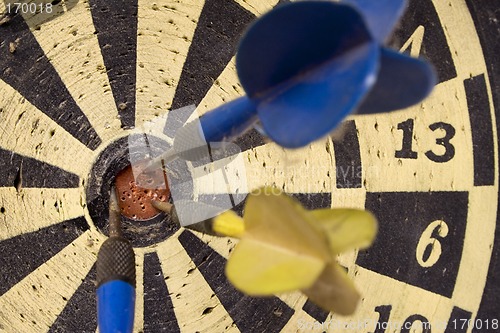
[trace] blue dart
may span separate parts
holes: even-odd
[[[133,249],[130,243],[122,237],[120,222],[120,211],[114,189],[111,189],[109,216],[109,237],[102,245],[99,251],[96,264],[97,274],[97,306],[99,331],[102,333],[116,333],[120,332],[125,333],[132,332],[133,328],[135,305],[135,284],[136,280],[135,271],[135,257]]]
[[[179,157],[189,160],[200,159],[208,142],[229,141],[242,134],[259,121],[268,137],[285,148],[296,148],[304,146],[328,134],[348,115],[354,112],[365,114],[393,111],[407,107],[419,102],[429,94],[436,82],[434,70],[427,62],[398,53],[382,46],[405,9],[405,0],[344,0],[344,2],[318,1],[301,1],[279,6],[263,16],[251,26],[241,40],[236,58],[237,73],[246,95],[216,108],[178,130],[175,136],[173,149],[153,160],[150,166],[157,165],[159,160],[170,161]]]

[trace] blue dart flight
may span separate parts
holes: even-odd
[[[422,100],[430,93],[436,82],[436,76],[431,65],[426,62],[384,47],[383,43],[390,34],[403,13],[406,4],[404,0],[345,0],[341,2],[321,1],[301,1],[279,6],[264,15],[252,25],[241,39],[236,58],[237,73],[246,95],[216,108],[180,129],[175,136],[173,149],[152,161],[151,166],[161,159],[171,160],[180,157],[189,160],[200,159],[199,147],[205,147],[207,142],[229,141],[242,134],[259,120],[266,135],[278,144],[286,148],[296,148],[304,146],[328,134],[350,113],[367,114],[393,111],[408,107]]]

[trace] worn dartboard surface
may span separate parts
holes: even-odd
[[[349,319],[320,311],[299,292],[270,298],[250,298],[236,291],[223,275],[226,259],[237,241],[168,227],[162,218],[136,225],[129,234],[135,246],[138,277],[135,332],[275,332],[316,331],[354,332],[499,332],[500,250],[498,220],[498,123],[500,107],[500,8],[494,0],[413,0],[390,42],[391,46],[433,62],[440,80],[431,96],[418,106],[388,114],[347,118],[342,142],[327,137],[297,151],[286,151],[266,141],[254,130],[238,140],[249,190],[265,184],[277,186],[299,198],[308,208],[353,207],[370,209],[380,219],[379,234],[373,246],[366,251],[349,253],[339,258],[363,295],[358,311]],[[138,134],[144,121],[168,113],[162,140],[171,143],[172,131],[187,120],[168,112],[194,103],[201,113],[243,94],[235,72],[234,55],[239,37],[247,26],[260,15],[286,1],[268,0],[195,0],[53,1],[53,13],[29,14],[6,14],[15,7],[14,1],[4,0],[0,7],[0,79],[0,332],[96,332],[95,259],[105,235],[105,193],[117,172],[127,164],[127,137]],[[36,2],[38,9],[47,10],[46,2]]]

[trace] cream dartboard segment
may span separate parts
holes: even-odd
[[[322,311],[299,292],[267,298],[252,298],[237,291],[224,276],[224,266],[237,241],[230,238],[218,238],[173,226],[165,213],[143,222],[127,221],[125,233],[136,253],[137,293],[134,332],[285,332],[320,331],[381,333],[386,332],[498,332],[500,319],[496,291],[500,286],[498,216],[498,113],[500,109],[500,65],[498,58],[500,19],[495,3],[487,0],[413,0],[388,44],[403,52],[428,59],[436,69],[439,81],[431,96],[417,106],[388,114],[351,116],[343,123],[343,139],[327,137],[299,150],[286,150],[265,139],[258,130],[252,130],[234,142],[242,149],[236,158],[246,173],[227,176],[245,178],[247,192],[233,192],[232,199],[240,213],[248,191],[264,185],[273,185],[298,198],[308,208],[350,207],[370,209],[379,220],[379,234],[371,248],[342,255],[339,259],[363,295],[357,312],[348,318]],[[96,332],[95,263],[99,247],[106,238],[109,191],[115,175],[129,163],[129,147],[147,122],[165,115],[164,127],[149,143],[154,151],[172,145],[174,132],[195,115],[175,111],[194,104],[200,114],[244,94],[236,74],[234,55],[240,37],[250,23],[264,13],[289,1],[267,0],[128,0],[117,3],[103,0],[26,2],[45,12],[32,15],[29,5],[16,14],[14,1],[4,0],[0,9],[0,107],[0,332]],[[223,195],[232,186],[230,177],[225,189],[186,185],[185,190],[198,197]]]

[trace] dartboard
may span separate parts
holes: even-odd
[[[343,317],[321,310],[299,292],[267,298],[252,298],[237,291],[224,276],[224,265],[237,241],[231,238],[215,237],[172,225],[166,213],[144,221],[127,221],[126,235],[135,247],[137,275],[135,332],[269,332],[324,331],[347,332],[499,332],[500,242],[497,226],[498,190],[498,159],[497,120],[500,109],[499,10],[493,0],[413,0],[388,44],[402,52],[428,59],[435,67],[439,82],[430,97],[417,106],[387,114],[351,116],[344,121],[342,138],[325,137],[302,149],[286,150],[267,140],[255,129],[235,141],[241,150],[237,157],[243,163],[248,191],[263,185],[273,185],[298,198],[307,208],[352,207],[370,210],[379,220],[378,237],[370,249],[347,253],[338,258],[364,297],[353,317]],[[234,56],[238,41],[247,26],[259,16],[286,1],[268,0],[203,0],[44,1],[19,3],[3,0],[0,11],[0,95],[0,332],[96,332],[95,265],[98,249],[107,236],[106,213],[110,187],[118,172],[129,164],[129,146],[135,136],[141,136],[142,125],[166,114],[164,128],[156,140],[159,148],[171,144],[173,133],[189,119],[175,110],[194,104],[199,114],[244,94],[236,76]]]

